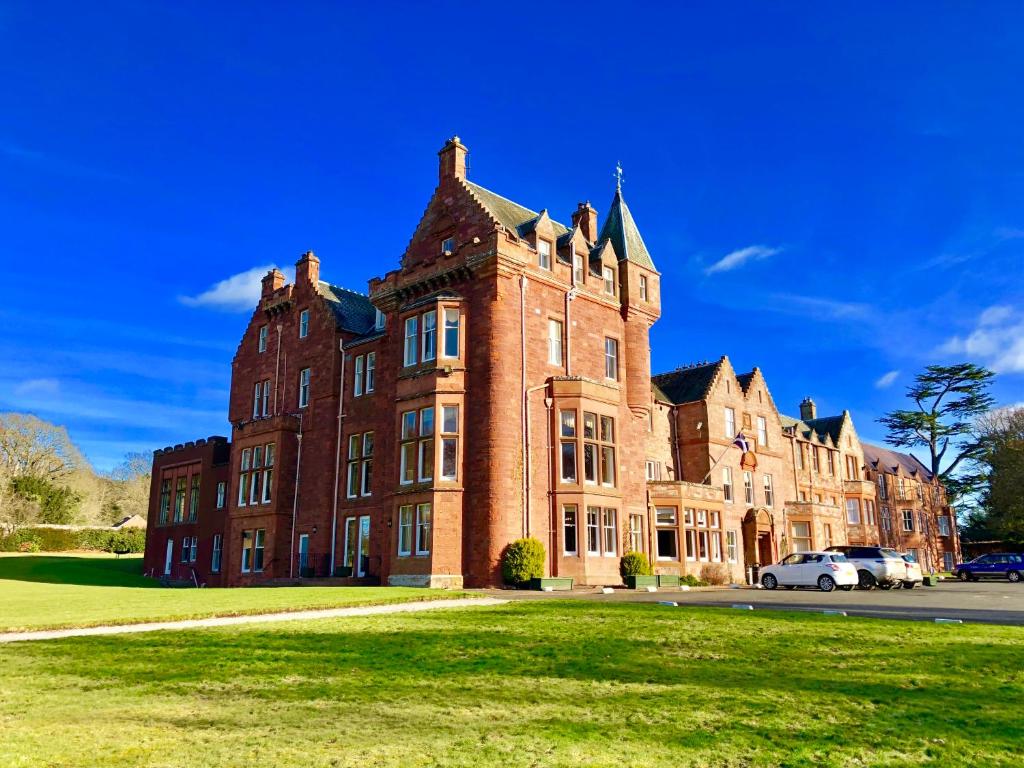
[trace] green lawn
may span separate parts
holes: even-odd
[[[86,554],[66,555],[38,555],[0,554],[0,631],[42,629],[251,614],[456,597],[463,594],[423,589],[384,587],[313,587],[291,588],[212,589],[161,588],[155,581],[140,576],[141,558],[137,556],[115,558],[111,555]]]
[[[342,766],[628,766],[928,766],[1017,765],[1024,736],[1024,629],[1008,627],[893,622],[814,615],[545,600],[437,612],[0,645],[0,766],[267,766],[314,768]]]

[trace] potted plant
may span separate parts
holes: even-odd
[[[628,588],[634,589],[657,585],[657,577],[653,575],[649,560],[642,552],[627,552],[620,560],[620,575]]]

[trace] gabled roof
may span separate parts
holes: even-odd
[[[337,327],[342,330],[358,334],[364,334],[373,330],[375,324],[376,314],[375,307],[365,295],[320,280],[317,285],[317,290],[327,303],[335,317]]]
[[[828,435],[836,445],[838,445],[840,433],[846,416],[844,415],[823,417],[805,422],[820,435]]]
[[[534,228],[540,214],[467,180],[461,180],[474,196],[484,207],[494,219],[507,229],[522,237]],[[560,237],[569,232],[569,228],[555,220],[550,219],[556,237]]]
[[[737,379],[743,392],[746,393],[752,380],[754,376],[754,372],[753,371],[746,373],[737,375]]]
[[[933,477],[931,471],[912,455],[903,453],[879,446],[867,443],[862,443],[862,447],[866,465],[876,471],[894,473],[901,469],[906,476],[918,478],[930,483]]]
[[[608,214],[598,238],[598,243],[608,238],[612,242],[620,260],[629,261],[651,270],[655,270],[654,264],[639,232],[631,213],[622,196],[621,189],[617,189]]]
[[[819,418],[811,421],[806,421],[779,413],[780,423],[784,429],[792,429],[800,436],[809,441],[817,440],[818,442],[838,445],[838,438],[844,416]]]
[[[667,401],[677,405],[691,402],[695,402],[705,399],[723,361],[721,359],[714,362],[680,369],[652,376],[652,382],[657,391],[661,392]]]

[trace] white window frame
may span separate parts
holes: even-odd
[[[444,255],[454,253],[455,247],[455,237],[449,237],[442,240],[441,247],[441,253]]]
[[[648,285],[646,276],[640,274],[639,279],[639,298],[643,301],[648,301]]]
[[[725,436],[731,440],[735,438],[737,433],[736,433],[735,410],[730,407],[724,407],[725,429]]]
[[[420,334],[421,339],[420,362],[427,362],[436,360],[437,356],[437,310],[430,310],[422,314],[422,330]]]
[[[267,348],[268,335],[269,329],[268,325],[262,325],[258,330],[258,353],[264,353]]]
[[[414,532],[414,528],[413,505],[401,505],[398,510],[398,533],[397,552],[399,557],[406,557],[412,555]],[[403,547],[403,538],[405,539]]]
[[[443,344],[442,357],[448,359],[457,359],[460,355],[461,313],[458,307],[446,307],[443,311],[443,335],[442,340]],[[449,334],[454,330],[454,338]]]
[[[615,296],[616,294],[615,275],[615,271],[613,268],[603,265],[602,270],[603,288],[606,295]]]
[[[366,355],[365,380],[364,393],[369,394],[375,392],[375,379],[376,357],[376,352],[368,352]]]
[[[432,509],[430,503],[421,503],[416,505],[416,520],[415,539],[414,543],[417,556],[422,555],[429,555],[431,550],[432,520]],[[425,539],[426,544],[425,548],[421,546]],[[424,510],[426,513],[425,518],[423,514]]]
[[[610,337],[605,337],[605,376],[606,380],[619,381],[619,357],[618,340]],[[613,375],[608,375],[610,371]]]
[[[405,319],[404,324],[404,344],[403,367],[409,367],[417,364],[418,340],[418,316],[414,315]]]
[[[223,538],[222,534],[214,534],[212,539],[211,558],[211,573],[220,573],[222,564],[222,558]]]
[[[758,444],[759,449],[768,447],[767,426],[767,422],[765,417],[759,416],[757,418]]]
[[[309,317],[310,319],[309,308],[301,310],[299,318],[299,338],[302,339],[307,338],[309,334]]]
[[[737,532],[733,530],[726,531],[726,549],[727,561],[730,563],[738,563],[738,539]]]
[[[743,471],[744,489],[744,495],[745,503],[749,505],[754,505],[755,501],[755,496],[753,478],[753,472],[749,471]]]
[[[538,266],[549,271],[551,270],[551,242],[540,238],[538,241]]]
[[[374,326],[375,330],[384,330],[386,323],[386,317],[384,313],[379,309],[375,308],[375,322]]]
[[[578,556],[579,552],[579,527],[578,506],[574,504],[562,504],[562,522],[563,556]],[[571,543],[569,540],[568,531],[571,528],[573,532]],[[568,521],[569,513],[571,513],[572,519],[571,526]]]
[[[765,500],[765,506],[770,507],[774,507],[774,490],[772,478],[772,475],[768,474],[763,474],[763,484]]]
[[[562,321],[557,319],[549,318],[548,323],[548,363],[553,365],[564,366],[564,325]]]
[[[723,467],[723,498],[726,503],[733,503],[735,497],[732,471],[731,467]]]
[[[862,519],[860,501],[856,498],[846,498],[846,512],[847,524],[852,525],[860,525]]]
[[[617,510],[613,508],[602,508],[601,513],[602,539],[601,544],[604,556],[612,557],[617,556],[618,533],[617,518]]]
[[[355,357],[354,366],[354,371],[353,396],[358,397],[363,394],[364,380],[364,373],[365,359],[364,355],[359,355]]]
[[[216,509],[223,509],[226,503],[227,483],[224,481],[218,481],[216,488]]]
[[[298,408],[303,408],[308,407],[310,398],[311,368],[300,369],[299,381],[298,402]]]

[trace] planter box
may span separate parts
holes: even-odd
[[[628,589],[633,589],[658,586],[658,577],[653,575],[637,575],[633,576],[626,576],[624,580]]]
[[[344,578],[348,578],[352,576],[352,566],[338,566],[335,570],[335,577]]]
[[[554,577],[550,578],[537,578],[529,580],[529,588],[535,590],[544,590],[547,588],[554,590],[571,590],[573,586],[573,579],[569,577]]]
[[[938,582],[938,577],[931,575],[925,575],[923,578],[923,582],[924,586],[936,586]]]
[[[680,578],[678,575],[670,574],[662,574],[657,576],[657,586],[662,587],[678,587],[680,584]]]

